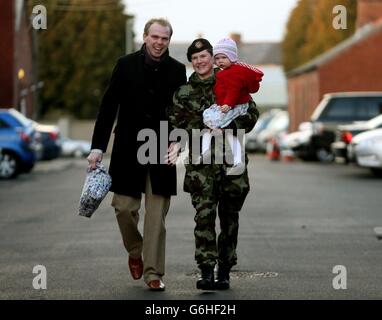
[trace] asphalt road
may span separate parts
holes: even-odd
[[[252,189],[240,215],[240,232],[238,248],[238,264],[232,272],[231,290],[223,292],[204,292],[196,290],[197,269],[193,257],[194,243],[193,239],[194,215],[189,196],[182,191],[183,169],[179,170],[178,189],[180,194],[174,198],[167,219],[167,261],[165,281],[167,287],[165,292],[150,292],[142,280],[134,281],[130,277],[127,265],[127,255],[123,247],[113,210],[110,206],[111,194],[109,194],[91,220],[77,215],[78,202],[85,176],[86,160],[59,160],[39,164],[33,172],[10,181],[0,181],[0,299],[153,299],[216,300],[342,299],[382,299],[382,241],[378,239],[374,228],[382,226],[381,196],[382,179],[373,178],[365,169],[337,164],[323,165],[318,163],[288,162],[271,162],[261,155],[251,156],[249,167]],[[33,288],[33,279],[42,273],[32,273],[35,265],[44,265],[47,273],[47,288],[38,290]],[[341,266],[339,271],[333,272],[334,266]]]

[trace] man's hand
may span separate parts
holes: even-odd
[[[174,142],[170,144],[169,148],[164,160],[165,164],[171,165],[175,165],[178,158],[180,148],[180,144],[176,142]]]
[[[101,162],[102,160],[103,154],[99,152],[95,151],[91,151],[88,157],[87,158],[88,161],[90,166],[93,170],[96,169],[97,162]]]
[[[224,113],[226,113],[231,110],[231,107],[228,105],[226,104],[221,106],[221,111]]]

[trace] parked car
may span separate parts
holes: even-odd
[[[259,151],[259,145],[257,139],[260,132],[266,128],[271,120],[275,114],[282,110],[280,109],[272,109],[270,110],[262,113],[259,118],[254,128],[247,134],[246,133],[245,142],[245,147],[246,151],[251,152]]]
[[[277,138],[281,134],[287,132],[289,125],[289,118],[288,111],[280,110],[274,114],[269,122],[265,128],[259,132],[257,136],[257,140],[258,150],[265,152],[267,149],[267,145],[273,138]]]
[[[67,138],[63,138],[62,140],[61,138],[61,152],[62,156],[76,157],[78,158],[87,156],[90,152],[91,148],[91,144],[89,141],[81,140],[75,140]]]
[[[339,125],[371,120],[370,119],[377,116],[382,113],[382,92],[344,92],[338,93],[325,94],[323,99],[316,108],[311,117],[312,128],[313,132],[310,142],[307,146],[306,152],[310,157],[314,157],[321,161],[327,162],[334,158],[331,147],[331,145],[335,140],[335,133]]]
[[[313,133],[312,128],[312,124],[309,122],[304,122],[299,125],[298,131],[287,133],[280,135],[279,144],[282,155],[286,155],[290,157],[297,157],[304,160],[309,160],[309,153],[306,152],[311,139]]]
[[[347,163],[351,162],[355,160],[352,154],[348,154],[348,146],[354,136],[362,132],[379,128],[382,128],[382,114],[366,122],[343,125],[339,126],[336,135],[336,139],[332,146],[332,150],[336,160],[343,161]]]
[[[36,139],[33,122],[15,109],[0,109],[0,178],[6,179],[16,177],[19,173],[29,172],[33,169],[36,159],[35,153]]]
[[[353,137],[351,145],[354,150],[354,154],[357,164],[362,167],[368,168],[377,176],[382,176],[382,128],[379,129],[371,130],[359,134]]]
[[[38,155],[38,160],[51,160],[59,157],[61,152],[60,131],[57,125],[51,125],[41,124],[34,121],[34,126],[40,143],[42,147]]]

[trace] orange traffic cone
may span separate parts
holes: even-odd
[[[275,161],[280,160],[280,148],[278,144],[278,142],[276,138],[271,138],[271,139],[267,145],[267,157],[271,160]]]

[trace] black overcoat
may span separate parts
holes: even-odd
[[[160,131],[160,121],[167,121],[166,109],[172,102],[173,94],[178,87],[186,83],[186,73],[185,66],[167,54],[160,64],[155,67],[149,67],[145,62],[145,50],[143,46],[140,51],[125,56],[119,59],[114,69],[108,86],[104,94],[97,117],[92,138],[92,149],[100,149],[105,153],[110,138],[115,119],[117,119],[116,125],[113,131],[114,135],[114,140],[109,171],[112,178],[112,184],[111,191],[120,194],[139,198],[145,189],[147,173],[150,173],[153,194],[167,196],[176,195],[176,167],[163,164],[160,164]],[[157,136],[157,164],[140,164],[137,159],[138,150],[144,142],[139,142],[137,138],[138,132],[143,129],[151,129],[155,131]]]

